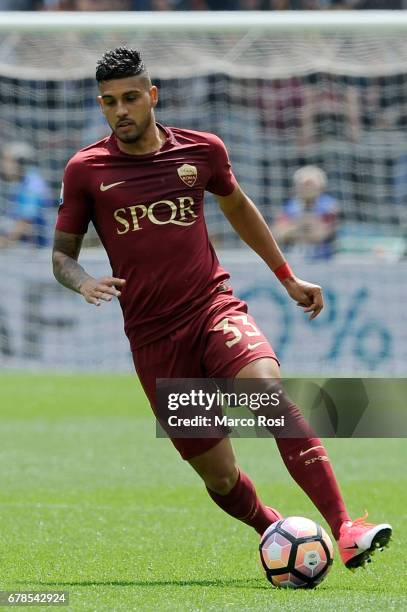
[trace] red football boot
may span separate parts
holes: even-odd
[[[371,562],[371,555],[378,549],[383,550],[383,548],[388,546],[392,533],[392,529],[391,525],[385,523],[376,525],[365,522],[367,516],[367,512],[364,517],[359,518],[354,521],[346,521],[341,525],[339,538],[337,542],[341,558],[347,568],[354,569]]]

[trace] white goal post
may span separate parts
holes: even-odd
[[[196,31],[203,30],[216,32],[223,31],[241,31],[250,28],[259,31],[283,31],[298,30],[317,31],[323,28],[337,32],[343,32],[384,29],[393,31],[406,28],[407,18],[404,10],[372,10],[368,11],[341,11],[335,12],[317,11],[172,11],[144,12],[140,11],[122,12],[103,11],[99,12],[54,12],[6,11],[2,13],[0,30],[35,30],[39,31],[54,30],[118,30],[122,31],[137,28],[147,31],[158,31],[164,29],[171,31]]]

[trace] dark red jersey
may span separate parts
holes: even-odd
[[[228,273],[221,268],[209,240],[203,213],[204,190],[223,196],[230,195],[236,184],[225,147],[219,138],[211,134],[160,126],[168,138],[160,150],[146,155],[131,155],[121,152],[113,135],[79,151],[68,163],[64,175],[63,194],[56,227],[61,231],[77,234],[86,234],[89,221],[93,222],[108,255],[114,276],[127,279],[120,299],[125,321],[125,330],[133,347],[139,347],[168,334],[207,303],[215,293],[219,284],[229,278]]]

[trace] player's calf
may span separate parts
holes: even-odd
[[[251,526],[261,535],[270,524],[282,518],[278,512],[264,505],[258,495],[252,482],[248,476],[238,468],[236,458],[230,440],[226,437],[208,451],[189,460],[190,465],[194,468],[204,481],[209,495],[216,504],[224,511],[233,517]]]

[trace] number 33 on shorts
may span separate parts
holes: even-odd
[[[261,333],[254,324],[249,320],[247,315],[237,315],[235,316],[225,317],[212,329],[216,330],[223,331],[223,334],[229,336],[225,341],[226,346],[230,348],[243,339],[247,341],[247,347],[249,350],[253,350],[259,346],[266,343]],[[256,343],[256,337],[262,338],[262,340]],[[253,338],[253,342],[248,341]]]

